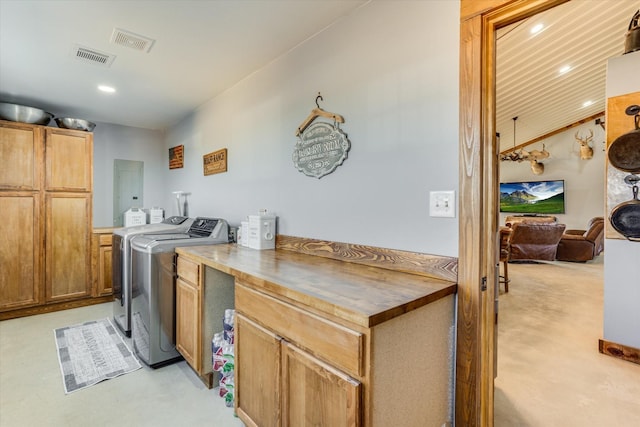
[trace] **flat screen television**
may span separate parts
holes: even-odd
[[[564,180],[550,180],[544,181],[512,182],[500,183],[500,212],[509,213],[515,213],[540,215],[553,214],[565,214],[564,184]]]

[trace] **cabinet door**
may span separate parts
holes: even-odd
[[[40,186],[40,167],[42,156],[42,132],[40,128],[29,125],[11,124],[1,124],[0,129],[0,158],[2,162],[0,169],[0,190],[38,190]]]
[[[282,404],[282,427],[320,426],[345,427],[361,426],[361,384],[357,381],[289,343],[283,341],[282,390],[283,397]]]
[[[91,133],[51,128],[47,128],[45,139],[45,157],[46,161],[45,176],[45,185],[47,191],[92,191],[92,163],[93,149],[92,144],[93,138]]]
[[[0,310],[5,310],[36,305],[41,301],[41,262],[42,251],[40,241],[40,195],[30,193],[20,193],[0,192],[0,210],[2,217],[0,224],[0,294]]]
[[[281,341],[279,337],[238,313],[237,312],[235,331],[235,355],[236,369],[235,373],[236,409],[239,417],[246,425],[265,427],[280,427],[280,393],[281,355]]]
[[[48,193],[45,198],[46,208],[46,234],[45,257],[46,263],[45,276],[46,301],[55,301],[89,296],[91,292],[90,244],[91,238],[91,194],[83,193]]]
[[[112,284],[112,246],[100,246],[99,250],[98,267],[98,281],[97,296],[110,295],[113,293]]]
[[[201,322],[200,297],[198,289],[181,278],[178,278],[176,284],[176,348],[195,371],[199,373],[202,367],[201,350],[199,347]]]

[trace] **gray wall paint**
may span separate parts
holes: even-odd
[[[610,341],[640,349],[640,243],[614,239],[606,239],[605,244],[604,325],[604,339]],[[607,77],[607,98],[623,95],[640,91],[640,81],[637,77],[637,72],[640,67],[640,51],[608,60]]]
[[[458,87],[459,3],[450,1],[410,2],[373,2],[361,8],[207,103],[182,122],[168,130],[165,148],[183,144],[185,148],[185,168],[167,171],[164,205],[172,207],[171,190],[191,191],[190,204],[192,216],[221,216],[236,225],[247,216],[265,208],[279,216],[279,232],[283,234],[454,256],[458,253],[458,218],[429,218],[428,213],[428,193],[432,190],[458,190]],[[320,179],[305,176],[293,167],[292,154],[296,139],[294,132],[312,109],[318,90],[323,94],[322,109],[343,115],[346,121],[342,126],[352,144],[347,161],[333,173]],[[228,147],[228,172],[203,177],[202,155]]]
[[[604,168],[606,160],[606,154],[604,150],[606,135],[601,126],[597,125],[592,121],[525,148],[527,150],[542,150],[542,143],[550,153],[550,157],[542,161],[545,165],[545,172],[541,175],[534,175],[531,170],[529,162],[516,162],[508,161],[500,162],[500,178],[502,182],[552,180],[561,179],[565,180],[565,214],[557,214],[558,222],[566,224],[567,229],[585,229],[589,220],[596,216],[604,216]],[[579,131],[581,135],[588,135],[591,129],[594,134],[593,142],[594,154],[591,160],[580,160],[580,146],[575,139],[575,133]],[[507,214],[500,214],[500,224],[504,224]]]
[[[144,207],[161,206],[164,202],[164,173],[167,166],[168,153],[164,150],[162,132],[102,123],[97,123],[94,133],[94,186],[93,209],[93,227],[113,227],[113,171],[115,159],[144,161]]]

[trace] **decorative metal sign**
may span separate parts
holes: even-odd
[[[320,178],[334,171],[337,167],[343,163],[350,148],[350,143],[345,133],[340,129],[328,123],[322,122],[318,122],[311,125],[300,135],[295,147],[293,155],[293,160],[294,164],[298,170],[308,176]]]
[[[227,171],[227,148],[203,155],[203,167],[205,176],[219,173]]]
[[[317,108],[312,110],[310,114],[297,129],[296,134],[298,138],[293,155],[293,161],[296,168],[308,176],[320,178],[332,172],[343,163],[350,148],[350,143],[346,135],[339,127],[338,123],[344,123],[344,118],[339,115],[325,111],[319,107],[318,102],[322,97],[319,92],[316,101]],[[333,119],[333,124],[322,122],[311,124],[317,117],[322,117]]]

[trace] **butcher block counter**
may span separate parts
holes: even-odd
[[[235,408],[240,419],[249,426],[289,426],[312,425],[349,426],[439,426],[452,421],[452,389],[455,282],[422,274],[376,267],[374,262],[353,262],[287,249],[256,250],[232,244],[178,248],[177,347],[201,376],[206,375],[208,360],[191,362],[209,356],[203,350],[211,336],[200,336],[208,327],[202,324],[208,310],[206,300],[212,300],[217,289],[226,289],[225,296],[231,283],[236,314],[235,339]],[[180,345],[190,330],[197,330],[190,344]]]

